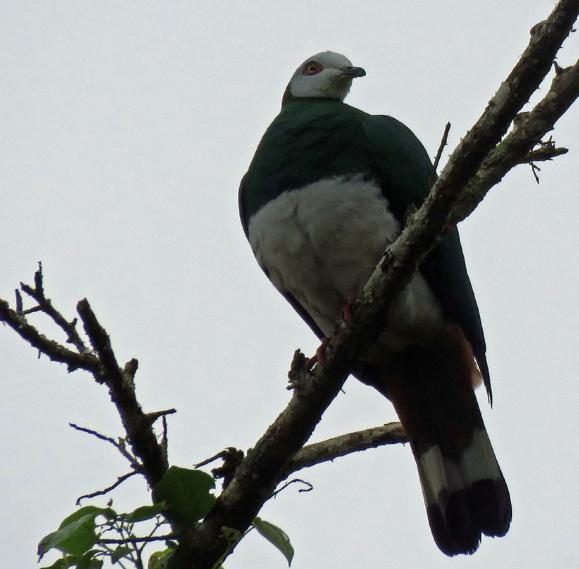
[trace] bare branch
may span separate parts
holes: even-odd
[[[114,353],[109,337],[97,319],[86,299],[78,302],[77,309],[96,355],[88,351],[81,353],[71,350],[42,334],[28,322],[22,308],[22,301],[17,294],[16,302],[20,312],[14,311],[5,300],[0,299],[0,320],[6,323],[41,354],[45,354],[52,360],[67,364],[69,371],[83,369],[91,373],[97,382],[106,384],[113,402],[117,408],[127,435],[126,439],[134,452],[134,456],[127,452],[123,445],[92,430],[72,425],[78,430],[86,432],[112,444],[130,461],[133,468],[143,474],[151,487],[159,481],[168,467],[166,448],[158,442],[153,429],[153,424],[159,417],[163,418],[176,411],[172,409],[145,414],[136,398],[134,379],[139,364],[136,359],[129,360],[121,370]],[[69,323],[54,309],[44,292],[41,266],[35,274],[35,286],[22,285],[23,290],[38,302],[40,309],[48,314],[63,329],[67,329],[76,347],[85,350],[81,340],[75,340],[73,331],[76,321]],[[164,437],[166,441],[166,423],[164,429]]]
[[[16,312],[21,313],[23,312],[23,303],[21,294],[19,290],[15,288],[16,308]]]
[[[568,153],[568,149],[563,147],[547,146],[543,146],[539,148],[531,151],[525,155],[521,161],[522,164],[531,164],[535,162],[549,161],[557,157]]]
[[[155,412],[150,412],[146,414],[147,417],[151,423],[152,424],[158,420],[160,418],[164,418],[169,415],[171,415],[177,413],[177,411],[174,407],[170,409],[157,411]]]
[[[48,338],[42,334],[32,325],[27,320],[25,316],[16,311],[11,309],[7,301],[0,299],[0,321],[4,322],[8,325],[29,344],[54,361],[65,364],[69,372],[79,369],[82,369],[92,374],[98,382],[102,383],[104,381],[102,375],[103,371],[97,358],[92,353],[78,353],[63,346],[57,342]]]
[[[579,96],[579,60],[574,65],[560,71],[554,78],[549,90],[545,96],[525,117],[515,129],[505,137],[497,147],[491,151],[480,167],[476,175],[465,186],[449,218],[449,223],[456,223],[471,213],[492,186],[496,185],[513,166],[521,162],[546,133],[552,130],[556,122],[568,109]]]
[[[94,430],[71,423],[69,423],[69,426],[76,430],[93,436],[100,440],[107,442],[115,447],[123,457],[127,459],[131,465],[135,470],[140,470],[142,467],[134,456],[126,450],[125,440],[120,437],[118,441],[112,438],[102,434]]]
[[[94,497],[106,495],[119,486],[128,479],[140,473],[135,470],[118,477],[116,481],[108,487],[102,490],[95,491],[95,492],[80,496],[76,501],[76,505],[80,505],[81,501],[85,499],[95,498]]]
[[[228,447],[222,451],[203,461],[195,465],[196,468],[207,465],[216,460],[220,459],[223,461],[222,465],[216,468],[212,469],[211,473],[215,479],[223,479],[223,488],[227,487],[234,475],[237,468],[241,463],[244,457],[244,452],[233,447]]]
[[[161,536],[132,537],[123,538],[119,539],[109,538],[102,538],[97,541],[98,544],[115,544],[142,543],[146,543],[162,541],[167,541],[177,539],[177,535],[172,533]]]
[[[67,342],[73,344],[80,353],[85,353],[87,349],[76,328],[76,318],[69,322],[59,311],[54,308],[50,299],[45,296],[43,281],[43,270],[42,263],[39,261],[39,267],[34,276],[35,287],[21,283],[21,289],[37,302],[38,306],[27,310],[26,313],[30,313],[34,311],[41,311],[51,318],[67,335]],[[20,312],[22,312],[22,303],[20,297]]]
[[[300,484],[304,487],[298,489],[298,492],[303,493],[312,491],[314,487],[312,484],[304,480],[298,478],[294,478],[286,482],[278,489],[272,494],[272,498],[275,498],[289,487],[295,484]]]
[[[436,172],[441,158],[444,147],[447,145],[449,132],[451,127],[451,123],[447,122],[435,158],[433,164],[434,171]]]
[[[386,445],[404,443],[409,442],[400,423],[394,422],[381,426],[342,435],[320,442],[305,446],[293,456],[286,470],[287,475],[301,469],[309,467],[357,452]]]
[[[134,377],[138,364],[137,360],[131,360],[122,370],[118,364],[108,334],[98,321],[88,302],[85,298],[77,304],[77,309],[83,323],[86,332],[104,370],[103,378],[109,389],[111,398],[117,409],[134,453],[140,459],[143,472],[150,486],[154,486],[161,478],[168,467],[167,458],[153,431],[151,419],[143,411],[136,397],[134,386]]]

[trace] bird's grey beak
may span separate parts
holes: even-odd
[[[341,75],[344,76],[352,78],[361,77],[365,76],[366,75],[366,71],[362,68],[360,67],[348,66],[341,69]]]

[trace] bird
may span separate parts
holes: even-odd
[[[238,199],[242,227],[261,269],[321,340],[331,335],[338,318],[359,294],[385,249],[398,237],[409,214],[422,204],[437,176],[425,147],[407,126],[391,116],[369,114],[344,102],[354,80],[367,74],[339,52],[324,51],[306,59],[293,74],[285,90],[280,111],[262,137],[240,185]],[[438,548],[446,555],[473,554],[479,546],[482,535],[497,537],[507,534],[513,512],[508,488],[486,431],[474,390],[483,382],[492,405],[492,395],[484,334],[479,311],[467,270],[457,228],[452,228],[446,232],[394,303],[377,338],[363,350],[351,372],[391,401],[408,437],[417,468],[431,532]]]

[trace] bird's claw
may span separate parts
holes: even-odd
[[[316,364],[325,365],[327,360],[326,353],[326,349],[328,342],[328,338],[322,338],[320,346],[316,350],[315,354],[310,358],[306,359],[306,367],[310,372]]]

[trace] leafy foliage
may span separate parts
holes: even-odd
[[[148,562],[147,569],[167,569],[176,547],[172,533],[166,532],[158,537],[158,529],[170,526],[167,517],[187,525],[195,525],[210,511],[215,501],[212,491],[215,487],[214,479],[203,471],[171,466],[153,490],[154,504],[142,505],[128,513],[117,513],[112,507],[112,501],[104,508],[93,505],[82,507],[67,516],[60,524],[57,530],[44,537],[39,543],[38,550],[40,560],[50,550],[60,551],[63,555],[51,565],[41,569],[101,569],[105,559],[124,568],[128,564],[138,567],[144,567],[143,554],[145,547],[153,542],[165,542],[167,548],[151,553]],[[253,527],[282,553],[290,566],[295,552],[286,533],[274,524],[257,517],[253,520]],[[243,536],[240,531],[230,528],[222,528],[233,548]]]
[[[101,569],[106,558],[115,564],[124,559],[136,566],[142,566],[142,553],[147,543],[146,538],[140,541],[135,534],[135,524],[145,522],[153,523],[153,529],[147,532],[149,537],[153,537],[160,527],[169,524],[161,514],[166,504],[157,504],[142,506],[129,513],[118,513],[110,507],[110,502],[109,507],[103,508],[91,505],[80,508],[64,519],[57,530],[44,537],[39,543],[38,550],[40,560],[49,550],[57,550],[63,553],[62,557],[43,569]]]

